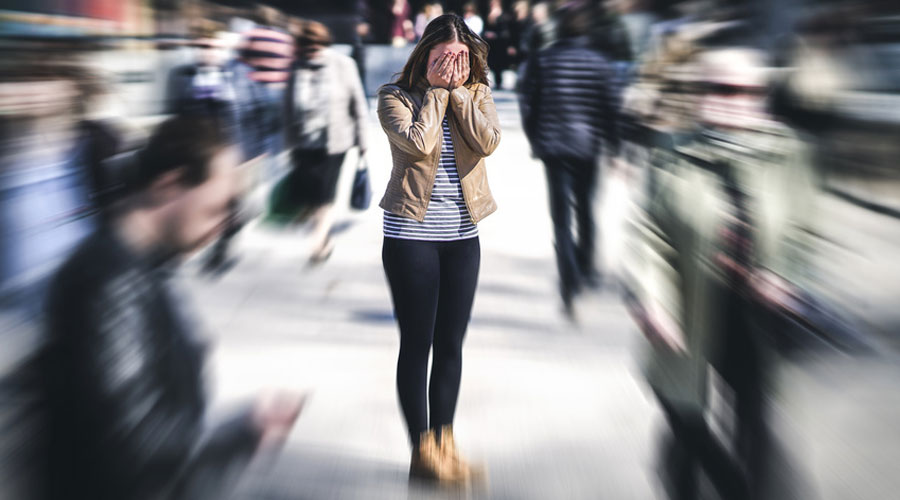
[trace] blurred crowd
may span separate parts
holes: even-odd
[[[893,305],[900,289],[900,176],[896,166],[900,120],[900,4],[890,1],[561,0],[465,1],[360,0],[331,25],[265,6],[222,6],[212,2],[162,2],[153,28],[131,8],[97,16],[107,21],[61,34],[41,24],[46,18],[3,14],[0,41],[0,343],[0,393],[0,478],[13,492],[16,466],[35,471],[19,451],[31,438],[7,428],[40,406],[49,416],[42,467],[61,480],[43,492],[47,498],[72,498],[71,491],[83,491],[87,498],[190,498],[215,496],[212,477],[284,438],[300,411],[302,397],[284,393],[262,396],[225,424],[206,429],[201,370],[204,348],[167,278],[173,265],[202,247],[203,270],[217,275],[236,263],[230,241],[250,219],[261,217],[286,227],[309,221],[309,265],[322,264],[333,252],[334,201],[341,168],[352,156],[363,173],[367,146],[366,47],[382,43],[399,49],[418,40],[431,20],[449,11],[460,14],[469,28],[488,42],[493,89],[514,91],[531,152],[545,167],[563,312],[573,322],[584,291],[606,287],[619,291],[646,341],[645,374],[672,431],[662,453],[663,479],[671,499],[700,499],[704,475],[723,499],[775,498],[770,460],[775,446],[767,422],[778,363],[822,352],[896,360],[900,311]],[[619,260],[608,267],[600,249],[608,247],[595,219],[595,195],[612,184],[623,188]],[[715,393],[726,394],[730,430],[723,439],[711,431],[708,416]],[[141,96],[118,94],[100,69],[103,63],[138,69],[118,72]],[[91,446],[99,461],[71,469],[64,451]],[[45,400],[14,400],[10,393],[29,386]],[[141,63],[166,76],[142,82]],[[99,469],[118,479],[95,482]],[[104,442],[84,442],[90,434],[107,436]],[[118,15],[120,31],[108,27]]]
[[[722,498],[770,498],[788,493],[774,489],[775,477],[790,474],[771,467],[776,447],[768,424],[783,362],[844,353],[870,364],[895,365],[897,316],[890,305],[900,267],[892,260],[898,244],[896,151],[890,138],[897,126],[892,107],[900,82],[892,64],[900,39],[897,4],[876,1],[767,3],[698,1],[664,2],[608,2],[601,18],[592,2],[566,2],[554,15],[556,41],[528,61],[520,87],[522,120],[534,152],[546,165],[563,303],[568,315],[574,316],[573,302],[583,287],[595,286],[600,274],[592,261],[596,239],[591,207],[598,171],[627,191],[618,284],[631,314],[648,341],[644,362],[645,374],[669,425],[672,434],[663,451],[661,476],[672,498],[700,498],[705,476]],[[716,434],[708,416],[713,409],[728,431]],[[860,406],[853,413],[860,423],[874,417]],[[621,50],[620,32],[626,33],[628,50]],[[836,411],[823,402],[822,415]],[[591,25],[584,18],[611,20]]]

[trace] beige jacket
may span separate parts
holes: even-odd
[[[324,49],[320,61],[325,65],[320,71],[324,71],[323,80],[329,87],[328,100],[327,153],[332,154],[345,153],[354,146],[358,146],[363,153],[367,149],[366,134],[367,118],[369,111],[369,106],[357,68],[354,60],[332,49]],[[297,74],[303,69],[295,69],[285,96],[287,100],[285,105],[288,140],[288,145],[293,144],[298,136],[294,107],[300,89],[297,83]]]
[[[500,141],[501,134],[496,109],[488,86],[480,84],[457,88],[452,91],[441,88],[421,86],[408,91],[395,84],[386,84],[379,89],[377,110],[380,122],[389,139],[393,162],[393,168],[385,194],[380,204],[381,208],[396,215],[423,221],[430,200],[441,152],[443,118],[448,114],[456,161],[464,199],[472,221],[476,223],[495,211],[497,207],[488,185],[484,158],[494,152]]]

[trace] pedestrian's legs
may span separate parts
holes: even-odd
[[[741,297],[743,314],[739,316],[743,323],[739,329],[741,336],[734,352],[734,362],[740,367],[731,383],[735,396],[736,435],[735,447],[746,468],[751,491],[759,492],[765,480],[764,470],[770,451],[770,437],[766,417],[766,406],[763,379],[766,365],[765,346],[768,338],[764,329],[770,327],[768,311],[756,311],[746,298]]]
[[[361,39],[357,38],[354,42],[351,55],[355,62],[359,73],[360,80],[363,84],[364,91],[369,88],[366,85],[366,50],[365,45]]]
[[[229,251],[234,238],[246,224],[241,212],[239,200],[233,200],[229,207],[230,213],[225,228],[211,249],[208,257],[203,266],[204,271],[212,273],[219,273],[225,271],[229,267]]]
[[[334,220],[333,202],[319,207],[314,212],[311,218],[313,225],[313,229],[311,234],[312,250],[311,255],[313,260],[321,260],[327,257],[333,249],[333,244],[330,237],[331,230]]]
[[[671,464],[670,471],[676,476],[672,478],[675,491],[670,492],[670,497],[674,500],[692,500],[698,498],[697,481],[697,465],[701,466],[723,499],[748,500],[749,494],[746,479],[739,466],[714,436],[710,432],[701,412],[682,409],[660,396],[660,402],[673,433],[676,444],[683,452],[679,458],[682,462]]]
[[[551,217],[553,222],[557,263],[560,279],[560,289],[563,301],[567,308],[571,306],[571,302],[578,289],[578,282],[577,265],[571,226],[572,184],[573,180],[565,162],[558,159],[544,159],[548,183],[550,208]]]
[[[317,187],[323,191],[316,194],[317,201],[322,205],[313,213],[313,229],[311,237],[313,247],[311,258],[312,262],[321,262],[329,257],[333,248],[331,235],[334,219],[334,213],[333,208],[336,195],[336,189],[343,163],[345,158],[345,153],[327,155],[320,166],[321,184]]]
[[[480,264],[480,245],[478,237],[464,240],[444,243],[440,254],[440,287],[433,345],[433,356],[429,395],[431,414],[431,426],[439,432],[442,426],[452,425],[459,392],[462,366],[462,345],[469,321],[475,294]]]
[[[575,163],[575,181],[573,185],[574,191],[576,220],[578,229],[578,239],[576,254],[580,275],[590,281],[598,280],[595,264],[595,250],[596,228],[594,219],[593,204],[598,174],[597,163],[591,159]]]
[[[417,448],[421,434],[428,429],[427,386],[427,376],[428,358],[432,343],[437,311],[440,280],[440,264],[437,243],[385,238],[383,246],[383,264],[393,299],[394,311],[400,329],[400,350],[398,358],[396,383],[401,406],[413,445]]]

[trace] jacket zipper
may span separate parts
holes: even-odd
[[[453,142],[454,160],[460,182],[460,187],[463,194],[463,198],[470,218],[473,224],[478,224],[474,217],[469,201],[469,197],[466,195],[466,191],[462,182],[462,177],[459,173],[459,162],[457,152],[457,144],[461,142],[455,139],[454,132],[454,127],[451,120],[448,119],[448,124],[451,134],[451,139]]]

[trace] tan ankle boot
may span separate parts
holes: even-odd
[[[456,474],[464,480],[475,479],[482,479],[487,475],[484,466],[470,464],[461,457],[457,448],[453,434],[452,427],[448,425],[441,428],[441,436],[439,450],[443,458],[450,466],[456,470]]]
[[[419,446],[413,449],[410,468],[410,477],[435,481],[442,483],[453,483],[462,480],[456,468],[452,463],[444,458],[437,443],[434,431],[430,430],[421,435]]]

